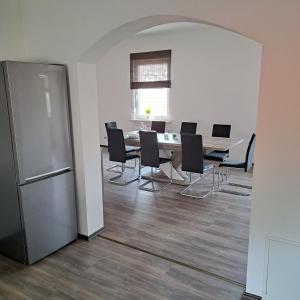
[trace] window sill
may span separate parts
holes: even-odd
[[[129,121],[138,122],[146,122],[159,121],[163,121],[167,123],[171,123],[173,121],[167,118],[149,118],[151,119],[143,118],[133,118]]]

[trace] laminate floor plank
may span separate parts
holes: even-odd
[[[250,218],[251,196],[240,196],[217,192],[210,195],[204,199],[198,199],[181,196],[178,192],[183,188],[176,185],[169,185],[159,192],[152,193],[138,189],[138,181],[126,186],[119,186],[108,183],[107,179],[114,173],[104,171],[104,209],[105,227],[102,236],[134,246],[164,257],[170,258],[191,266],[211,272],[242,284],[246,283],[246,273]],[[241,171],[232,171],[228,181],[240,184],[251,185],[252,181],[252,174]],[[249,192],[249,189],[226,185],[227,190]],[[104,153],[104,169],[112,165],[108,160],[107,153]],[[137,175],[130,169],[125,177]],[[200,184],[195,190],[202,189]],[[206,181],[212,179],[208,177]]]
[[[99,237],[89,241],[79,240],[39,262],[30,266],[24,266],[0,255],[0,268],[4,271],[0,276],[0,300],[7,300],[136,300],[140,299],[153,300],[172,300],[177,299],[196,300],[239,300],[244,288],[228,282],[166,260]]]

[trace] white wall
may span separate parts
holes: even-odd
[[[131,121],[133,108],[132,91],[129,86],[130,78],[129,57],[130,53],[155,50],[172,49],[171,77],[172,83],[169,102],[171,123],[167,123],[167,129],[173,132],[179,132],[181,121],[198,121],[198,132],[205,135],[211,135],[213,123],[232,124],[231,136],[245,139],[245,143],[232,150],[231,157],[235,159],[245,160],[246,148],[252,134],[256,129],[257,106],[259,90],[261,46],[255,42],[239,35],[216,27],[182,23],[181,25],[162,25],[151,31],[139,34],[123,42],[104,55],[97,64],[100,126],[101,143],[106,144],[104,122],[114,120],[125,130],[134,130],[139,127],[140,123]]]
[[[74,125],[84,130],[75,132],[76,137],[83,134],[92,134],[89,147],[98,148],[99,133],[89,132],[86,125],[82,128],[79,103],[84,106],[86,91],[79,98],[78,89],[78,72],[84,71],[72,66],[83,58],[89,59],[92,64],[115,42],[142,29],[173,20],[191,19],[210,23],[239,32],[263,44],[262,66],[258,112],[256,156],[256,165],[254,175],[247,283],[247,291],[254,294],[262,295],[266,237],[270,235],[277,236],[294,241],[300,241],[300,224],[299,177],[300,161],[299,157],[300,139],[299,135],[300,127],[299,117],[300,113],[299,97],[300,93],[300,69],[299,64],[300,42],[299,36],[300,20],[300,2],[296,0],[254,0],[250,1],[232,0],[116,0],[112,1],[104,0],[22,0],[22,7],[21,11],[26,50],[30,60],[56,61],[66,63],[70,66],[71,90],[73,106]],[[99,166],[95,151],[90,159],[97,162],[88,173],[93,173]],[[76,160],[77,164],[88,165],[83,156],[77,155]],[[82,147],[79,137],[74,149],[79,155]],[[97,193],[99,187],[96,180],[88,187]],[[82,200],[86,202],[96,201],[85,194]],[[12,0],[0,0],[1,9]],[[282,253],[281,259],[283,264],[287,254]],[[84,184],[84,175],[78,170],[79,175]],[[92,103],[96,103],[98,99],[93,99]],[[96,54],[90,57],[85,54]],[[1,42],[0,49],[4,47]],[[95,120],[90,121],[95,124]]]
[[[24,42],[22,28],[21,12],[21,8],[20,1],[18,0],[5,1],[1,0],[0,3],[0,60],[20,60],[24,59]]]
[[[100,138],[97,137],[99,124],[97,96],[96,66],[91,64],[86,64],[82,63],[77,65],[80,77],[78,77],[78,88],[79,100],[84,98],[84,102],[79,102],[80,127],[74,133],[80,132],[80,140],[75,142],[81,145],[80,153],[76,152],[77,158],[82,157],[85,164],[76,164],[77,182],[78,192],[83,193],[77,197],[79,222],[79,229],[82,234],[89,235],[93,234],[104,227],[103,213],[102,192],[101,176],[102,178],[101,167],[101,158],[99,150]],[[87,197],[90,201],[84,201]],[[77,134],[77,139],[79,138]]]

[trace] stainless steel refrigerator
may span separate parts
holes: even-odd
[[[77,238],[77,232],[74,177],[67,76],[66,68],[62,65],[15,62],[0,62],[0,252],[24,263],[31,264],[43,258],[71,242]]]

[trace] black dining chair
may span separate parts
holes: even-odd
[[[212,136],[215,137],[219,137],[228,138],[230,137],[231,129],[231,125],[227,124],[215,124],[213,125]]]
[[[171,169],[170,173],[171,175],[171,179],[169,183],[172,183],[172,167],[173,169],[171,158],[163,158],[159,156],[159,148],[157,136],[157,132],[153,131],[139,131],[141,149],[140,170],[142,166],[151,168],[151,172],[150,179],[145,182],[138,187],[143,190],[154,192],[160,190],[154,187],[154,170],[158,169],[161,166],[159,165],[170,162]],[[147,188],[146,186],[151,183],[153,188]]]
[[[226,124],[215,124],[213,125],[212,136],[215,137],[230,138],[231,126],[232,125]],[[229,150],[222,151],[218,150],[215,150],[205,155],[204,159],[209,160],[222,162],[225,160],[229,157]]]
[[[204,153],[203,146],[202,135],[190,134],[181,134],[182,158],[182,170],[190,173],[190,185],[180,192],[181,195],[183,195],[195,198],[204,198],[212,192],[215,188],[215,167],[213,164],[209,164],[204,162]],[[200,194],[196,194],[188,193],[188,190],[198,181],[204,177],[202,175],[207,175],[209,171],[212,171],[213,177],[212,188],[208,191],[203,192],[205,193]],[[196,180],[192,181],[192,173],[196,173],[200,175]],[[219,179],[218,184],[219,186]]]
[[[106,122],[105,125],[108,141],[108,151],[109,153],[110,145],[110,141],[108,133],[109,128],[110,129],[114,129],[118,128],[117,126],[117,122],[115,121],[109,121],[111,122]],[[140,150],[140,147],[127,146],[126,144],[125,149],[126,153],[137,152],[141,151]],[[122,165],[118,164],[116,164],[106,169],[106,171],[112,172],[116,172],[115,170],[117,168],[122,168]],[[134,167],[130,166],[124,166],[127,168],[131,169],[135,169],[136,167],[136,159],[135,161],[135,165]],[[120,172],[118,171],[117,171],[118,174]]]
[[[223,162],[218,166],[221,168],[225,167],[228,168],[233,168],[244,169],[246,173],[247,172],[252,168],[253,164],[253,158],[254,154],[255,144],[256,135],[254,134],[253,134],[248,145],[246,154],[245,161],[238,161],[230,159],[228,159]]]
[[[109,121],[111,122],[106,122],[105,125],[106,131],[109,129],[113,128],[117,128],[117,122],[115,121]]]
[[[165,121],[152,121],[151,125],[151,129],[152,131],[156,131],[158,133],[165,133],[166,123]]]
[[[230,168],[242,169],[246,172],[248,172],[253,166],[253,159],[255,147],[256,134],[253,134],[248,145],[246,153],[245,161],[239,161],[230,159],[226,160],[219,165],[220,169],[221,167],[222,178],[225,173],[226,182],[227,184],[232,186],[249,189],[251,190],[252,186],[237,183],[229,182],[228,184],[228,173]],[[228,190],[224,189],[221,189],[220,192],[232,194],[242,196],[248,196],[251,194],[242,192]],[[223,168],[226,168],[226,172],[224,172]],[[223,177],[222,179],[223,182]]]
[[[120,178],[124,175],[125,169],[125,163],[129,160],[135,159],[139,159],[140,161],[140,155],[136,152],[126,152],[125,142],[124,139],[123,131],[122,129],[114,128],[109,128],[107,132],[108,133],[109,147],[109,160],[115,162],[121,163],[121,171],[117,172],[118,171],[114,171],[119,174],[109,179],[109,182],[114,184],[121,185],[126,185],[137,180],[139,180],[140,176],[140,174],[136,177],[127,181],[117,181],[115,180]],[[139,167],[139,171],[140,173],[140,169]]]
[[[180,133],[182,134],[187,133],[192,134],[196,134],[197,128],[197,123],[195,122],[182,122],[181,125]]]

